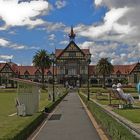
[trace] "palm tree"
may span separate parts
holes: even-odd
[[[51,64],[51,60],[49,55],[46,50],[42,49],[42,50],[37,51],[35,55],[33,57],[33,65],[37,67],[41,70],[42,76],[42,83],[44,87],[44,76],[45,70],[46,68],[50,68]]]
[[[103,76],[103,86],[105,89],[105,81],[106,75],[110,75],[113,71],[114,67],[113,66],[109,61],[108,58],[101,58],[97,64],[96,66],[97,74],[99,74]]]

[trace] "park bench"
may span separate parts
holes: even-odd
[[[112,100],[116,99],[119,100],[119,104],[118,105],[124,104],[125,105],[129,102],[121,96],[119,92],[115,89],[111,89],[109,92],[109,105],[113,105],[112,102]],[[121,103],[122,100],[123,103]]]
[[[98,91],[95,95],[96,100],[104,100],[108,101],[108,93],[103,93],[100,91]]]

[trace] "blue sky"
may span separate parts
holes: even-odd
[[[109,57],[111,62],[114,64],[125,64],[134,63],[139,60],[140,48],[139,37],[140,35],[137,30],[139,29],[139,20],[134,18],[134,14],[137,15],[140,13],[137,9],[139,9],[138,4],[139,0],[134,0],[133,3],[129,1],[125,3],[120,0],[117,3],[113,0],[110,2],[107,0],[50,0],[47,1],[43,0],[32,0],[28,1],[22,0],[19,4],[19,0],[0,0],[0,62],[7,61],[10,59],[14,62],[20,65],[31,65],[33,56],[37,50],[42,49],[46,49],[50,53],[56,49],[54,48],[64,48],[68,45],[69,41],[68,34],[72,25],[77,36],[75,41],[79,46],[81,48],[89,48],[92,55],[92,64],[96,64],[100,58],[105,57]],[[131,11],[131,9],[135,7],[136,11]],[[8,11],[4,9],[9,9]]]

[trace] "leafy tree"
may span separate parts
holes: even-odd
[[[51,64],[51,61],[50,56],[47,52],[47,51],[43,49],[38,51],[37,51],[35,55],[33,57],[33,65],[37,67],[41,70],[42,76],[42,83],[44,86],[44,77],[45,69],[48,68],[46,69],[50,68]]]
[[[97,64],[96,66],[96,70],[98,75],[102,75],[103,77],[103,85],[104,89],[106,86],[105,85],[105,81],[106,75],[110,75],[113,71],[114,67],[113,66],[109,61],[108,58],[101,58]]]

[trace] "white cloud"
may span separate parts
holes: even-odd
[[[19,0],[0,0],[0,18],[6,23],[1,27],[0,28],[1,30],[13,26],[27,26],[31,28],[32,28],[38,25],[41,25],[45,23],[46,22],[41,19],[37,17],[41,15],[45,12],[48,12],[49,8],[49,5],[47,1],[43,0],[32,0],[29,2],[28,0],[27,2],[25,1],[19,3]]]
[[[55,22],[57,23],[51,22],[45,21],[47,22],[43,25],[44,26],[37,29],[38,30],[39,30],[43,31],[41,30],[49,32],[56,31],[64,31],[64,30],[66,26],[66,25],[61,22]]]
[[[3,38],[0,38],[0,47],[5,48],[10,48],[16,50],[23,50],[36,49],[40,49],[38,47],[30,46],[30,47],[25,45],[21,45],[16,43],[14,43]]]
[[[133,63],[137,62],[140,58],[140,28],[140,18],[138,18],[140,14],[140,0],[110,0],[96,0],[94,1],[96,6],[106,6],[108,10],[100,23],[96,23],[89,25],[80,24],[75,27],[74,29],[76,33],[80,36],[88,38],[89,41],[83,42],[81,45],[82,48],[87,48],[89,47],[92,53],[92,63],[97,63],[98,59],[101,57],[108,57],[112,60],[109,60],[114,64],[124,64]],[[109,42],[105,45],[100,42]],[[101,43],[96,43],[99,42]]]
[[[140,46],[136,46],[122,47],[122,44],[121,44],[117,42],[110,42],[106,41],[104,42],[96,41],[98,42],[90,41],[86,41],[77,45],[82,49],[86,49],[89,48],[90,50],[91,55],[92,53],[91,61],[92,59],[92,64],[97,64],[98,60],[104,57],[108,57],[110,60],[112,64],[123,64],[134,63],[138,61],[138,57],[140,60],[140,55],[139,57],[140,51]]]
[[[14,56],[12,55],[0,55],[0,59],[4,60],[8,60],[13,59]]]
[[[122,9],[127,9],[122,15],[113,25],[112,29],[110,30],[110,34],[105,33],[101,38],[102,39],[106,39],[119,41],[125,43],[123,42],[130,44],[135,45],[139,43],[140,41],[140,31],[139,33],[140,27],[140,18],[138,18],[140,14],[140,0],[120,0],[103,0],[99,2],[96,2],[100,0],[95,0],[95,3],[97,6],[102,5],[100,6],[105,5],[109,9],[107,13],[105,15],[110,14],[111,17],[114,17],[116,13],[117,12],[111,13],[112,9],[117,9],[115,10]],[[104,19],[103,26],[106,23]],[[98,27],[101,25],[97,26]],[[112,35],[113,33],[113,37]]]
[[[97,6],[101,4],[102,2],[102,0],[95,0],[95,5],[97,5]]]
[[[48,40],[54,40],[56,36],[54,35],[56,34],[52,34],[48,36]]]
[[[61,45],[68,45],[69,41],[65,40],[58,43]]]
[[[47,31],[52,31],[63,30],[65,26],[63,23],[59,22],[58,23],[46,22],[46,26],[45,31],[47,28]]]
[[[2,60],[0,60],[0,63],[6,63],[6,61]]]
[[[16,44],[12,44],[12,43],[7,47],[15,50],[20,50],[27,49],[29,47],[22,45]]]
[[[59,9],[60,9],[66,6],[66,4],[67,4],[65,0],[57,0],[55,3],[56,7]]]
[[[1,38],[0,39],[0,46],[7,47],[5,46],[9,45],[9,41],[5,40],[7,39]]]
[[[88,37],[92,39],[98,38],[104,36],[109,34],[107,33],[114,32],[117,34],[121,34],[119,33],[125,34],[129,34],[127,33],[131,31],[130,25],[126,24],[128,25],[123,25],[123,28],[118,22],[119,19],[123,17],[124,14],[128,11],[129,11],[129,8],[126,7],[122,8],[115,9],[115,8],[112,9],[108,12],[107,12],[104,18],[104,24],[101,24],[97,26],[93,25],[90,26],[78,25],[75,30],[77,31],[79,35],[86,37]]]

